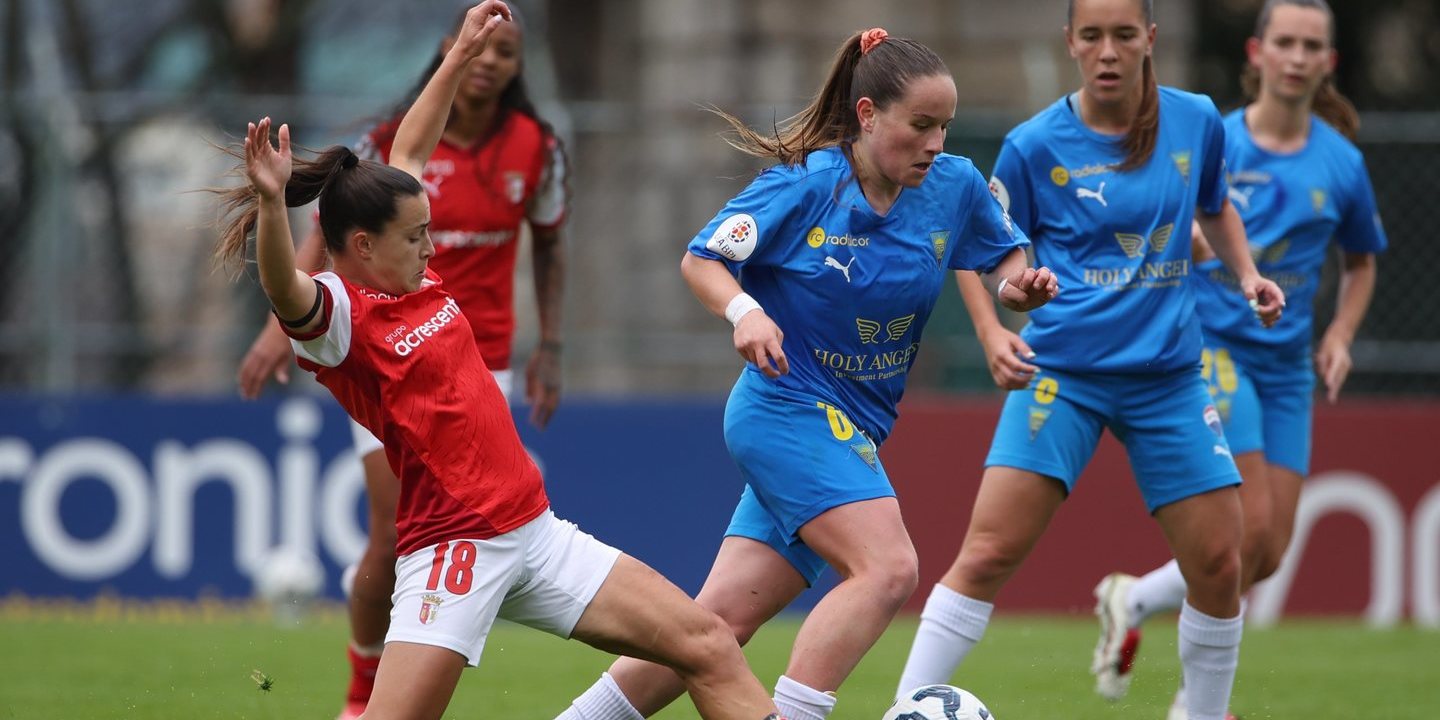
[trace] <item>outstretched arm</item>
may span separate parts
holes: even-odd
[[[401,169],[419,179],[425,164],[441,139],[454,99],[469,63],[483,52],[494,29],[502,22],[511,21],[509,7],[499,0],[485,0],[468,11],[455,42],[400,124],[389,157],[389,164]]]
[[[267,117],[248,125],[244,149],[246,173],[257,194],[258,214],[256,229],[256,260],[261,285],[279,318],[297,320],[307,316],[316,303],[318,291],[313,280],[296,267],[294,246],[289,226],[285,192],[292,170],[292,158],[289,127],[283,123],[278,130],[278,148],[270,143],[271,119]],[[306,324],[295,329],[299,332],[310,330],[321,321],[317,312]]]

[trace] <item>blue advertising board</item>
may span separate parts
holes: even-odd
[[[326,397],[292,396],[249,402],[225,398],[166,399],[138,396],[0,397],[0,594],[86,599],[105,593],[133,598],[218,596],[232,599],[251,595],[253,579],[277,547],[293,547],[315,555],[325,566],[325,594],[338,598],[340,570],[360,555],[365,539],[364,484],[343,411]],[[635,402],[568,399],[545,432],[535,431],[517,409],[516,421],[524,441],[541,464],[555,513],[648,563],[692,594],[704,580],[742,486],[721,439],[722,402],[718,399],[666,402]],[[813,604],[813,590],[798,605]]]

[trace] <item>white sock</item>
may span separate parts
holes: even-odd
[[[644,720],[643,716],[632,706],[608,671],[602,674],[600,679],[573,701],[572,705],[559,715],[555,720]]]
[[[923,610],[919,627],[897,689],[897,696],[909,690],[926,685],[947,683],[967,654],[982,638],[994,607],[992,603],[969,598],[937,582],[932,591]]]
[[[786,676],[782,675],[776,682],[774,700],[779,714],[788,720],[825,720],[834,708],[837,699],[834,694],[813,689]]]
[[[1223,720],[1227,710],[1238,663],[1239,649],[1243,628],[1243,615],[1225,619],[1212,617],[1200,612],[1185,602],[1181,610],[1179,624],[1179,652],[1182,664],[1185,699],[1189,720]]]
[[[1187,586],[1176,561],[1172,559],[1158,568],[1139,578],[1131,587],[1126,599],[1131,628],[1139,627],[1148,617],[1159,612],[1178,610],[1184,601],[1187,593]]]

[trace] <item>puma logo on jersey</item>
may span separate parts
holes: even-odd
[[[1250,199],[1256,187],[1247,187],[1242,190],[1232,186],[1227,191],[1228,197],[1233,205],[1242,211],[1247,212],[1250,210]]]
[[[849,269],[855,259],[853,256],[848,264],[842,265],[832,256],[827,256],[824,262],[824,266],[836,269],[842,272],[847,283],[850,283],[850,278]]]
[[[1099,185],[1098,189],[1093,191],[1087,188],[1081,187],[1076,187],[1076,195],[1078,199],[1091,199],[1095,200],[1103,207],[1108,207],[1108,204],[1103,195],[1104,188],[1106,183],[1103,180]]]
[[[426,192],[431,198],[441,198],[440,186],[445,176],[436,176],[432,179],[428,179],[421,177],[420,181]]]

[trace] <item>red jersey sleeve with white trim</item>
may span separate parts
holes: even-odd
[[[566,186],[568,181],[566,161],[560,141],[552,136],[547,139],[548,145],[546,149],[548,161],[537,187],[529,202],[527,218],[532,225],[544,228],[552,228],[562,224],[568,212]]]
[[[343,283],[334,272],[327,271],[314,274],[322,295],[322,322],[311,333],[299,334],[286,329],[296,356],[325,367],[336,367],[345,359],[349,351],[352,330],[351,301]]]
[[[436,542],[464,538],[482,539],[509,532],[537,516],[549,506],[540,475],[519,439],[505,399],[482,360],[461,307],[431,272],[418,291],[396,296],[360,287],[331,272],[316,274],[325,294],[323,330],[295,339],[300,367],[315,373],[351,416],[382,439],[390,465],[402,482],[397,515],[397,552],[403,555]],[[348,341],[336,336],[348,331]]]

